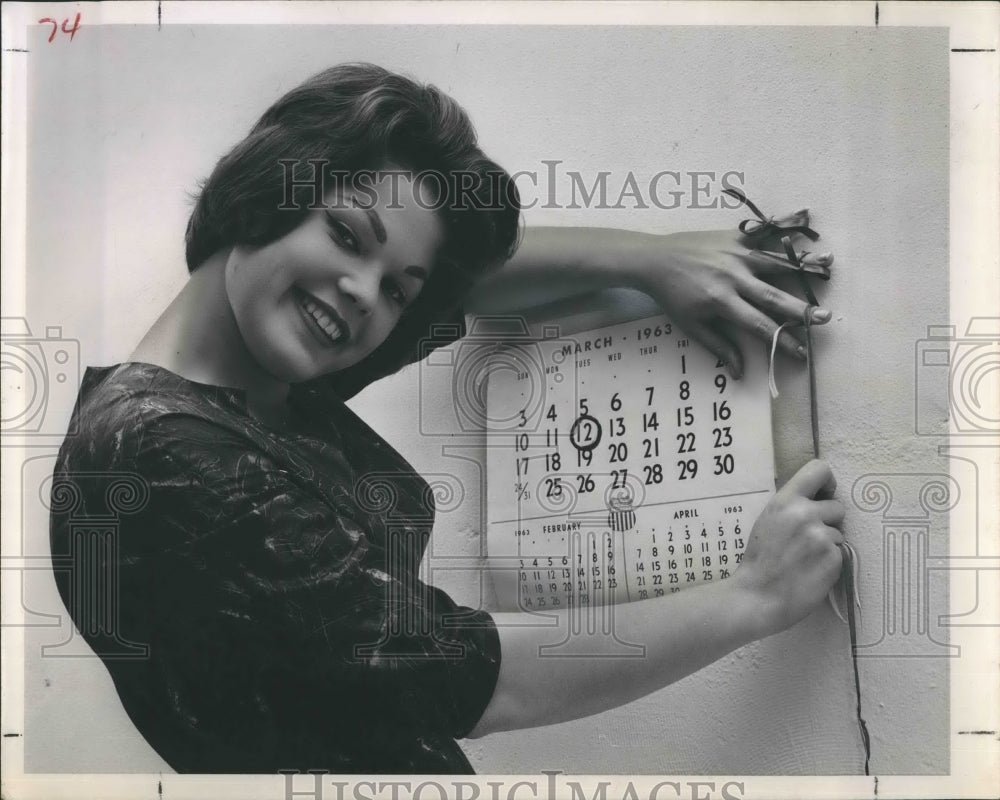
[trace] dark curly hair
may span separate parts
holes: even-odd
[[[471,120],[459,104],[432,85],[424,85],[375,65],[343,64],[322,71],[287,93],[267,110],[245,138],[220,160],[207,180],[202,183],[186,230],[186,261],[191,272],[219,250],[237,245],[263,246],[286,235],[302,223],[318,198],[302,176],[312,177],[317,167],[336,177],[389,167],[441,176],[435,183],[440,193],[434,204],[446,228],[443,252],[416,301],[407,310],[385,342],[360,363],[328,377],[340,396],[349,397],[377,378],[387,375],[422,356],[420,345],[436,322],[449,322],[461,329],[461,301],[478,276],[510,257],[518,245],[521,200],[511,176],[481,151]]]

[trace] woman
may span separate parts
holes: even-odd
[[[519,615],[466,610],[416,577],[435,511],[427,485],[393,449],[342,403],[365,385],[417,359],[417,342],[434,322],[462,320],[462,310],[501,310],[557,293],[614,285],[638,287],[658,300],[671,318],[725,360],[736,377],[743,369],[729,326],[745,326],[769,341],[781,320],[802,318],[806,305],[756,278],[776,262],[747,253],[738,235],[721,233],[656,236],[593,230],[529,230],[516,253],[519,201],[511,178],[479,150],[466,114],[441,92],[369,65],[345,65],[322,72],[280,99],[215,170],[203,187],[187,230],[188,282],[123,365],[87,369],[73,417],[80,433],[65,441],[55,471],[51,534],[52,554],[73,554],[75,570],[56,573],[58,588],[77,625],[105,661],[127,713],[150,744],[179,772],[256,772],[316,769],[352,773],[443,773],[472,771],[455,739],[570,719],[619,705],[676,680],[745,643],[793,625],[822,600],[840,573],[840,503],[813,498],[835,486],[827,466],[812,461],[779,492],[754,527],[742,565],[728,581],[616,609],[616,630],[624,640],[645,644],[645,659],[541,659],[537,654],[559,631],[520,625]],[[114,476],[138,475],[148,491],[144,507],[124,516],[110,566],[75,540],[60,495],[70,486],[84,504],[101,507]],[[111,575],[118,598],[113,619],[78,598],[86,575]],[[116,657],[107,640],[146,650],[143,658]],[[799,343],[784,331],[781,346],[799,356]]]

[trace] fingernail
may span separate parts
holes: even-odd
[[[832,314],[830,310],[825,308],[816,308],[812,314],[812,321],[822,323],[828,322],[831,318]]]
[[[807,352],[805,347],[799,346],[796,351],[798,357],[803,360],[807,360]]]
[[[742,376],[742,372],[741,368],[737,365],[732,363],[727,363],[727,368],[731,377],[735,380],[739,380]]]

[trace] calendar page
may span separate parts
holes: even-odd
[[[660,315],[565,335],[556,324],[494,352],[487,377],[487,547],[498,600],[504,609],[542,610],[577,604],[606,604],[653,598],[706,582],[725,580],[739,564],[752,526],[775,490],[775,481],[766,353],[759,341],[742,341],[746,378],[732,380],[722,363]]]

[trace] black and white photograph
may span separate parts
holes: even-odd
[[[2,581],[3,611],[2,797],[551,800],[996,797],[1000,791],[1000,243],[1000,7],[990,3],[525,2],[39,3],[3,5]]]

